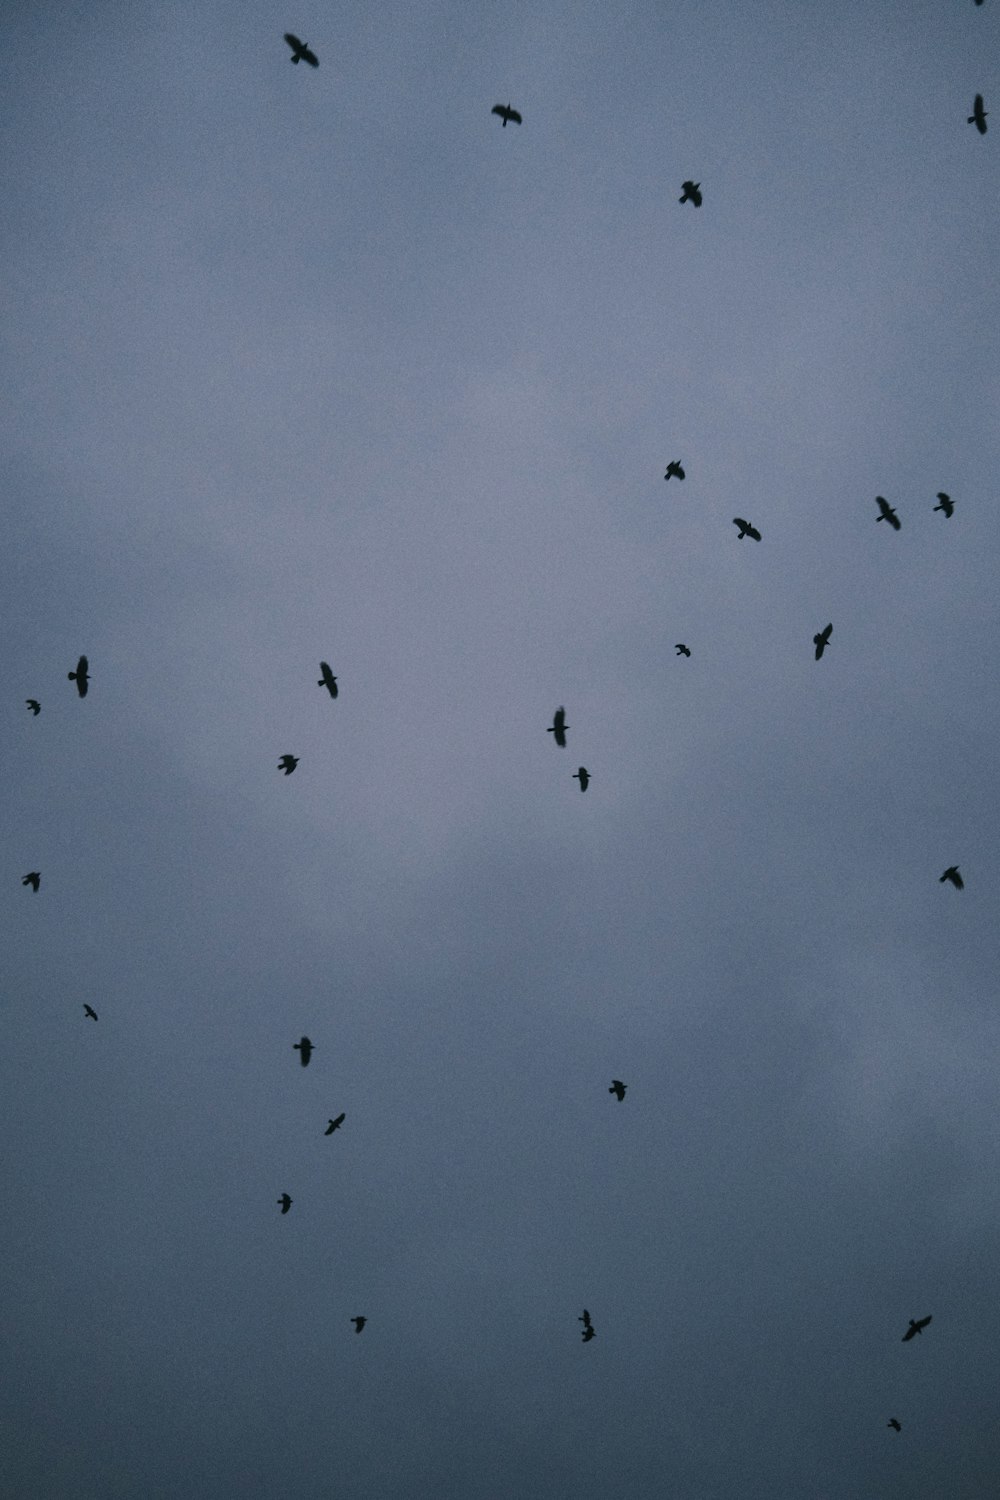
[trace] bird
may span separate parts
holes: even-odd
[[[313,1045],[307,1036],[303,1036],[299,1043],[294,1044],[293,1050],[300,1050],[300,1061],[302,1066],[306,1067],[309,1063],[312,1051],[314,1050]]]
[[[824,630],[813,637],[813,642],[816,648],[815,655],[816,661],[820,660],[826,647],[830,642],[830,638],[832,634],[832,622]]]
[[[733,524],[735,524],[740,528],[738,539],[743,539],[746,535],[757,541],[761,540],[761,533],[753,526],[748,522],[741,518],[733,518]]]
[[[682,182],[683,195],[678,201],[682,203],[690,201],[697,207],[702,205],[702,194],[700,190],[700,184],[689,180]]]
[[[328,1126],[324,1134],[328,1136],[335,1132],[342,1124],[346,1116],[346,1112],[342,1112],[336,1119],[329,1119]]]
[[[586,792],[589,783],[590,776],[586,768],[581,766],[574,775],[573,779],[578,779],[580,783],[580,788],[581,792]]]
[[[337,679],[332,673],[328,663],[320,661],[321,679],[318,680],[317,685],[322,687],[326,687],[331,698],[336,699],[338,695]]]
[[[78,661],[76,671],[72,671],[67,674],[69,680],[76,681],[78,694],[82,699],[87,694],[89,682],[89,668],[88,659],[85,655],[81,655]]]
[[[277,1201],[281,1206],[281,1210],[282,1214],[287,1214],[292,1204],[292,1200],[289,1194],[285,1191]]]
[[[685,471],[679,461],[673,460],[668,463],[667,469],[664,478],[667,482],[671,477],[675,477],[682,481],[685,479]]]
[[[954,504],[949,495],[943,492],[937,492],[937,498],[941,503],[933,508],[936,511],[942,511],[946,518],[950,518],[954,510]]]
[[[284,33],[284,39],[291,49],[293,54],[289,61],[296,64],[303,60],[315,69],[320,65],[318,59],[306,43],[301,42],[294,34]]]
[[[895,511],[882,496],[876,496],[876,501],[880,510],[880,514],[876,519],[877,523],[885,519],[889,522],[893,529],[897,530],[901,529],[901,524]]]
[[[292,774],[299,762],[299,758],[289,754],[282,755],[278,764],[278,769],[283,771],[286,776]]]
[[[613,1080],[612,1084],[609,1088],[607,1092],[615,1094],[619,1102],[623,1101],[627,1087],[628,1086],[619,1080]]]
[[[511,108],[509,102],[506,106],[499,104],[493,106],[491,113],[502,118],[504,129],[509,121],[520,124],[522,123],[522,117],[519,112]]]
[[[37,699],[29,699],[25,701],[27,706],[34,716],[37,716],[40,711],[41,706]]]
[[[910,1319],[908,1331],[902,1336],[902,1341],[908,1341],[912,1339],[915,1334],[920,1334],[925,1327],[933,1320],[930,1315],[925,1318],[918,1320]]]
[[[675,648],[676,653],[678,656],[691,657],[691,650],[683,643],[676,643]]]
[[[901,1425],[897,1419],[893,1418],[888,1421],[887,1426],[893,1429],[897,1432],[901,1432]]]
[[[964,889],[964,882],[960,874],[958,866],[952,866],[947,868],[939,878],[939,884],[948,881],[958,890]]]
[[[983,109],[983,97],[980,93],[975,96],[973,114],[967,118],[967,123],[975,123],[977,129],[983,136],[987,132],[986,119],[988,112]]]
[[[34,871],[26,874],[22,879],[22,885],[26,887],[30,885],[35,893],[38,892],[40,884],[40,872]]]
[[[98,1020],[98,1015],[89,1004],[84,1003],[85,1016],[96,1021]]]
[[[364,1327],[367,1321],[366,1316],[358,1315],[351,1318],[350,1321],[354,1322],[356,1334],[360,1334]]]
[[[566,744],[565,733],[569,726],[565,722],[565,711],[564,707],[559,707],[555,712],[553,725],[548,728],[547,732],[553,733],[555,738],[555,743],[559,746],[564,748]]]

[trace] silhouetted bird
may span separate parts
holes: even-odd
[[[99,1019],[97,1014],[90,1005],[85,1003],[83,1007],[85,1012],[85,1016],[96,1021]]]
[[[703,201],[700,189],[700,183],[696,183],[687,179],[682,184],[683,193],[678,202],[683,203],[690,201],[696,206],[701,206]]]
[[[277,1201],[281,1206],[281,1210],[282,1214],[287,1214],[292,1204],[292,1200],[289,1194],[285,1191]]]
[[[367,1317],[358,1315],[360,1316],[355,1316],[350,1319],[354,1324],[356,1333],[360,1334],[367,1322]]]
[[[582,1336],[582,1342],[590,1342],[596,1335],[596,1331],[592,1325],[588,1325],[583,1331]]]
[[[908,1341],[912,1339],[915,1334],[920,1334],[925,1327],[933,1320],[930,1315],[925,1318],[918,1320],[909,1319],[909,1326],[908,1330],[903,1336],[902,1341]]]
[[[285,754],[281,756],[278,766],[278,769],[283,771],[286,776],[292,774],[299,762],[299,758],[289,754]]]
[[[300,61],[304,61],[314,68],[319,66],[318,59],[306,44],[302,42],[292,33],[284,33],[284,39],[292,50],[293,54],[290,61],[296,64]]]
[[[313,1045],[308,1037],[303,1036],[298,1044],[294,1044],[293,1050],[300,1050],[300,1062],[303,1067],[307,1066],[310,1060],[312,1051],[314,1050]]]
[[[678,461],[669,461],[664,479],[668,481],[671,477],[675,477],[682,481],[685,479],[685,471]]]
[[[565,747],[566,743],[565,734],[566,730],[570,727],[565,722],[565,709],[560,706],[555,712],[553,725],[548,728],[547,732],[553,733],[555,737],[555,743],[561,747]]]
[[[623,1102],[627,1086],[619,1080],[614,1080],[608,1091],[609,1092],[615,1094],[619,1102]]]
[[[89,666],[87,657],[83,655],[79,658],[76,670],[68,673],[68,680],[76,681],[78,694],[82,699],[87,694],[89,682]]]
[[[943,492],[937,492],[937,498],[941,503],[933,508],[936,511],[942,511],[946,518],[950,518],[954,510],[954,504],[948,495]]]
[[[329,1120],[328,1127],[324,1134],[328,1136],[335,1132],[342,1124],[346,1116],[346,1112],[342,1112],[336,1119]]]
[[[820,660],[826,647],[830,642],[830,638],[832,634],[832,622],[824,630],[813,637],[813,642],[816,648],[815,655],[816,661]]]
[[[332,699],[336,699],[338,695],[337,679],[332,673],[328,663],[320,661],[321,677],[316,684],[322,687],[326,687]]]
[[[37,716],[40,711],[41,704],[37,701],[39,700],[30,699],[25,700],[27,706],[34,716]]]
[[[38,892],[40,884],[40,872],[35,871],[27,873],[22,879],[22,885],[26,887],[30,885],[35,893]]]
[[[509,102],[507,106],[496,104],[492,109],[491,113],[502,118],[504,129],[509,121],[520,124],[523,118],[519,112],[511,108]]]
[[[586,768],[581,766],[574,775],[573,779],[578,779],[580,783],[580,788],[581,792],[586,792],[590,778],[589,774]]]
[[[893,1418],[888,1421],[887,1426],[893,1429],[897,1432],[901,1432],[901,1425],[897,1419]]]
[[[976,94],[974,102],[974,109],[973,114],[968,117],[967,123],[975,123],[976,127],[980,134],[987,133],[986,118],[988,113],[983,109],[983,98],[981,94]]]
[[[939,878],[939,884],[948,881],[958,890],[964,889],[964,882],[960,874],[958,866],[952,866],[947,868]]]
[[[757,541],[761,540],[761,533],[748,522],[741,518],[734,518],[733,523],[737,525],[740,529],[738,539],[743,539],[746,535]]]
[[[895,511],[882,496],[876,496],[876,501],[880,510],[880,514],[876,519],[877,523],[886,519],[895,530],[901,529],[901,524]]]
[[[675,648],[677,656],[691,657],[691,650],[683,643],[676,643]]]

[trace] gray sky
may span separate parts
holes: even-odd
[[[0,1489],[33,1500],[431,1497],[980,1500],[995,1490],[1000,1193],[997,786],[997,139],[965,124],[976,92],[999,101],[997,0],[825,5],[362,5],[178,4],[24,6],[4,27],[4,740],[2,1068],[8,1171],[1,1270],[8,1308]],[[320,69],[289,66],[286,29],[313,45]],[[81,651],[92,665],[85,702],[65,678]],[[321,657],[341,679],[336,703],[315,686]],[[877,493],[898,508],[902,531],[875,524]],[[562,703],[570,726],[565,751],[545,731]],[[502,130],[490,107],[510,100],[525,122]],[[687,177],[702,182],[702,208],[676,202]],[[734,514],[755,522],[764,540],[737,542]],[[832,646],[816,664],[811,637],[831,620]],[[304,1032],[317,1048],[307,1071],[291,1047]],[[907,1319],[930,1314],[932,1327],[904,1346]],[[966,890],[937,882],[957,862]]]

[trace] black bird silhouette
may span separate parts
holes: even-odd
[[[332,699],[336,699],[338,695],[337,679],[332,673],[329,664],[324,661],[320,661],[321,677],[316,684],[322,687],[326,687]]]
[[[964,882],[960,874],[958,866],[952,866],[947,868],[939,878],[939,884],[948,881],[958,890],[964,889]]]
[[[303,1036],[298,1044],[294,1044],[293,1050],[300,1050],[300,1062],[303,1067],[307,1066],[310,1060],[312,1051],[314,1050],[313,1045],[307,1036]]]
[[[608,1092],[615,1094],[620,1103],[624,1100],[627,1085],[619,1080],[613,1080],[613,1084],[609,1087]]]
[[[38,892],[40,884],[40,872],[35,871],[27,873],[22,879],[22,885],[26,887],[30,885],[35,893]]]
[[[685,479],[685,471],[679,461],[669,461],[664,479],[668,481],[671,477],[675,477],[682,481]]]
[[[933,508],[936,511],[942,511],[946,518],[950,518],[954,510],[954,504],[949,495],[943,492],[937,492],[937,498],[941,503]]]
[[[903,1336],[902,1341],[910,1341],[916,1334],[920,1334],[925,1327],[933,1320],[930,1315],[922,1319],[918,1320],[910,1319],[908,1331]]]
[[[97,1014],[90,1005],[85,1003],[83,1007],[85,1012],[85,1016],[96,1021],[99,1019]]]
[[[682,184],[683,193],[681,197],[678,201],[682,203],[690,201],[697,207],[702,205],[702,194],[700,190],[700,183],[696,183],[690,180],[686,180]]]
[[[284,39],[291,49],[293,54],[289,61],[296,64],[300,61],[304,61],[314,68],[319,66],[318,59],[306,43],[301,42],[294,34],[284,33]]]
[[[586,792],[589,783],[590,776],[586,768],[581,766],[574,775],[573,779],[578,779],[580,783],[580,788],[581,792]]]
[[[580,1321],[587,1327],[591,1326],[591,1320],[589,1312],[585,1307],[582,1314],[578,1319]]]
[[[522,123],[522,117],[519,112],[511,108],[510,104],[506,105],[496,104],[492,109],[491,113],[502,118],[504,129],[509,121],[520,124]]]
[[[738,539],[743,539],[746,535],[757,541],[761,540],[761,533],[747,521],[741,518],[734,518],[733,523],[737,525],[740,529]]]
[[[548,728],[547,732],[553,733],[555,737],[555,743],[559,746],[564,748],[566,745],[565,732],[569,727],[565,721],[565,711],[564,707],[559,707],[555,712],[553,725]]]
[[[299,762],[299,758],[289,754],[285,754],[281,756],[278,766],[278,769],[283,771],[286,776],[291,775]]]
[[[815,655],[816,661],[820,660],[826,647],[830,642],[830,638],[832,634],[832,622],[824,630],[813,637],[813,642],[816,648]]]
[[[967,118],[967,123],[975,123],[977,130],[983,135],[987,132],[986,119],[988,112],[983,109],[983,95],[977,94],[974,101],[974,113]]]
[[[282,1214],[287,1214],[293,1202],[289,1194],[285,1191],[277,1201],[281,1206],[281,1210]]]
[[[677,656],[691,657],[691,650],[683,643],[676,643],[675,648]]]
[[[80,655],[75,673],[72,671],[67,674],[69,680],[76,681],[78,694],[82,699],[87,694],[89,682],[89,669],[88,658],[84,655]]]
[[[346,1116],[346,1112],[342,1112],[336,1119],[330,1119],[328,1123],[328,1128],[324,1133],[328,1136],[335,1132],[342,1124]]]
[[[888,1421],[887,1426],[893,1429],[897,1432],[901,1432],[901,1425],[897,1419],[893,1418]]]
[[[40,711],[41,706],[38,700],[30,699],[25,700],[27,706],[34,716],[37,716]]]
[[[880,514],[876,519],[877,523],[886,519],[895,530],[901,529],[901,524],[895,511],[882,496],[876,496],[876,501],[880,510]]]
[[[367,1321],[367,1317],[360,1315],[351,1318],[350,1321],[354,1322],[356,1334],[360,1334],[364,1327]]]

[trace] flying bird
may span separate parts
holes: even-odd
[[[284,33],[284,39],[291,49],[293,54],[289,61],[296,64],[303,60],[315,69],[319,66],[318,59],[306,43],[301,42],[294,34]]]
[[[326,687],[332,699],[336,699],[338,695],[337,679],[332,673],[329,664],[324,661],[320,662],[321,677],[316,684],[322,687]]]
[[[888,1421],[887,1426],[893,1429],[897,1432],[901,1432],[901,1425],[897,1419],[893,1418]]]
[[[75,673],[72,671],[67,674],[69,680],[76,681],[78,694],[82,699],[87,694],[89,682],[89,671],[88,658],[84,655],[80,656]]]
[[[685,479],[685,471],[679,461],[669,461],[664,479],[668,481],[671,477],[675,477],[682,481]]]
[[[281,1206],[281,1210],[282,1214],[287,1214],[292,1204],[292,1200],[289,1194],[285,1191],[277,1201]]]
[[[690,180],[686,180],[682,184],[683,193],[678,202],[683,203],[690,201],[697,207],[701,206],[703,201],[700,189],[700,183],[696,183]]]
[[[675,648],[676,654],[680,656],[691,657],[691,650],[683,643],[676,643]]]
[[[581,792],[586,792],[589,783],[590,776],[586,768],[581,766],[574,775],[573,779],[578,779],[580,783],[580,788]]]
[[[299,762],[299,758],[289,754],[282,755],[278,764],[278,769],[283,771],[286,776],[292,774]]]
[[[930,1315],[922,1319],[918,1320],[910,1319],[908,1331],[903,1336],[902,1341],[908,1341],[912,1339],[915,1334],[920,1334],[925,1327],[933,1320]]]
[[[948,881],[958,890],[964,889],[964,882],[960,874],[958,866],[952,866],[947,868],[939,878],[939,884]]]
[[[889,522],[893,529],[897,530],[901,529],[901,524],[895,511],[882,496],[876,496],[876,501],[880,510],[880,514],[876,519],[877,523],[885,519]]]
[[[40,711],[41,706],[38,700],[30,699],[25,700],[27,706],[34,716],[37,716]]]
[[[99,1019],[97,1014],[90,1005],[85,1003],[83,1007],[85,1012],[85,1016],[96,1021]]]
[[[734,518],[732,523],[737,525],[740,529],[738,539],[743,539],[746,535],[757,541],[761,540],[761,535],[759,531],[747,521],[741,518]]]
[[[294,1044],[293,1050],[300,1050],[300,1062],[303,1067],[307,1066],[310,1060],[312,1051],[314,1050],[313,1045],[307,1036],[303,1036],[298,1044]]]
[[[609,1088],[607,1092],[615,1094],[620,1103],[624,1100],[627,1085],[619,1080],[613,1080],[612,1084]]]
[[[342,1112],[336,1119],[330,1119],[328,1123],[328,1127],[324,1134],[328,1136],[335,1132],[342,1124],[346,1116],[346,1112]]]
[[[509,103],[505,106],[497,103],[492,109],[491,113],[502,118],[504,129],[509,121],[520,124],[522,123],[522,117],[519,112],[511,108]]]
[[[35,871],[27,873],[22,879],[22,885],[26,887],[30,885],[35,893],[38,892],[40,884],[40,872]]]
[[[816,648],[815,655],[816,661],[820,660],[826,647],[830,642],[830,638],[832,634],[832,622],[824,630],[813,637],[813,642]]]
[[[350,1321],[354,1322],[356,1334],[360,1334],[368,1319],[364,1316],[358,1315],[351,1318]]]
[[[936,511],[942,511],[946,518],[950,518],[954,510],[954,504],[949,495],[943,492],[937,492],[937,498],[941,503],[933,508]]]
[[[559,746],[565,748],[566,744],[565,733],[569,726],[565,722],[565,711],[564,707],[559,707],[555,712],[553,725],[548,728],[547,732],[553,733],[555,737],[555,743]]]
[[[981,94],[975,95],[973,114],[967,118],[967,123],[975,123],[977,129],[983,136],[987,132],[986,119],[988,112],[983,109],[983,98]]]

